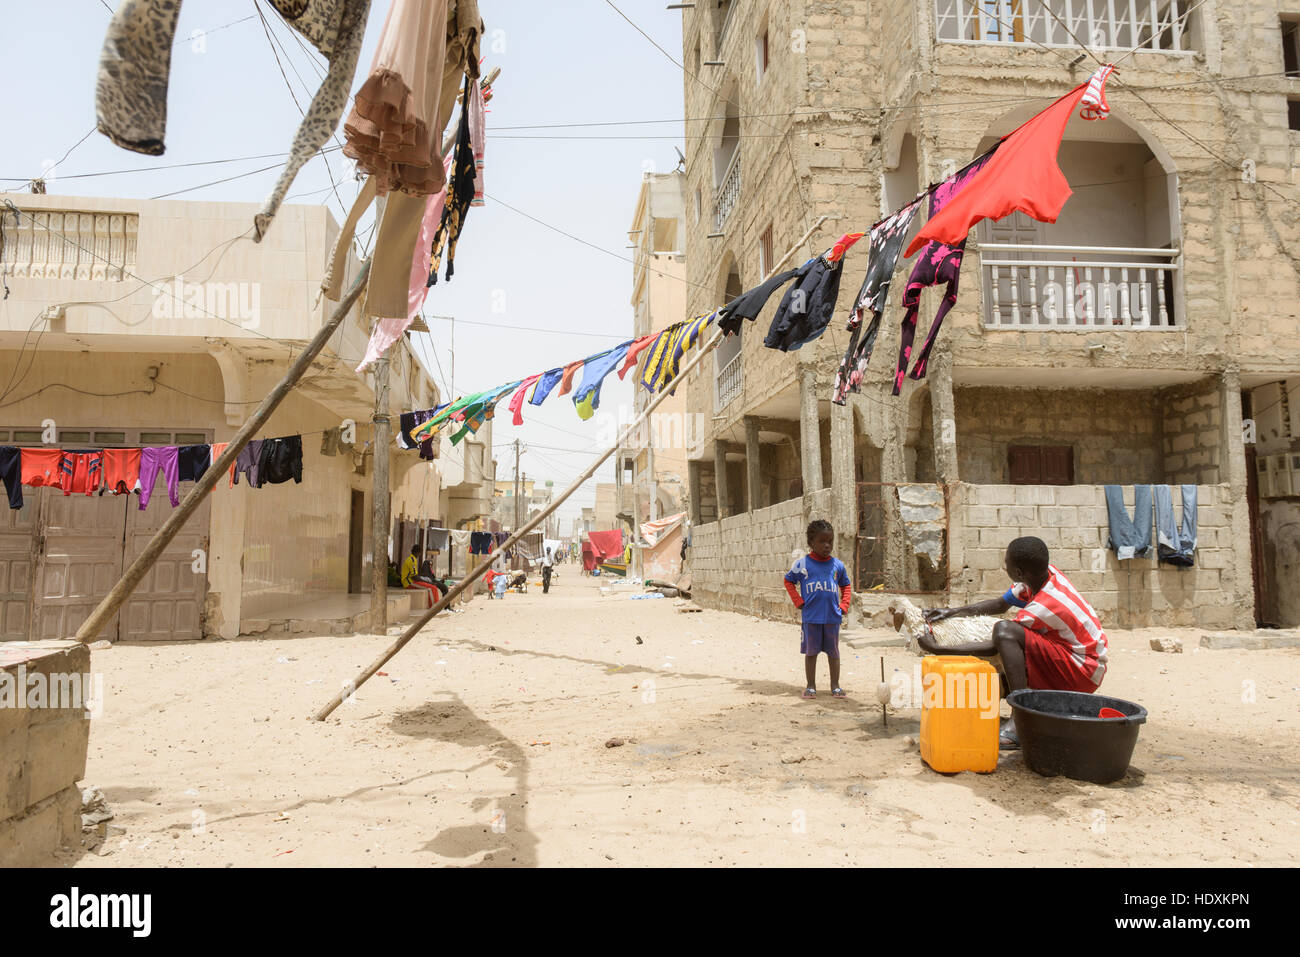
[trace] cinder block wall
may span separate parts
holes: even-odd
[[[1009,481],[1008,448],[1014,445],[1068,445],[1074,449],[1075,481],[1081,484],[1146,483],[1164,480],[1161,449],[1162,422],[1157,392],[1145,390],[1033,390],[994,388],[960,388],[954,390],[959,471],[962,480],[974,483],[1004,483]]]
[[[804,498],[798,498],[766,508],[725,518],[721,521],[702,525],[693,530],[690,563],[695,586],[692,597],[706,607],[759,615],[779,620],[797,621],[797,615],[784,589],[783,577],[790,567],[794,550],[806,547]]]
[[[26,703],[29,677],[42,674],[48,688],[51,676],[79,676],[89,672],[90,650],[78,641],[46,641],[0,645],[0,670],[4,675],[4,697],[0,699],[0,867],[23,867],[48,863],[55,850],[79,841],[81,800],[77,782],[84,776],[90,724],[83,708],[17,707],[13,696],[21,695]]]
[[[1165,391],[1164,396],[1163,434],[1166,481],[1180,483],[1215,483],[1221,479],[1222,427],[1221,399],[1216,383],[1212,382]]]
[[[1125,627],[1167,626],[1234,627],[1232,600],[1235,557],[1231,529],[1234,505],[1227,484],[1198,486],[1198,543],[1194,567],[1186,569],[1158,564],[1154,556],[1120,562],[1107,547],[1108,523],[1103,486],[1053,486],[965,485],[953,499],[952,530],[954,567],[952,600],[964,602],[1001,594],[1010,585],[1002,565],[1006,544],[1022,535],[1038,536],[1049,546],[1052,562],[1070,579],[1100,615],[1104,626]],[[1125,487],[1125,501],[1132,515],[1133,487]],[[1175,496],[1175,519],[1180,518],[1180,500]]]

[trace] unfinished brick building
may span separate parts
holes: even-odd
[[[789,355],[762,347],[779,295],[693,375],[687,402],[711,424],[688,454],[695,593],[711,605],[788,615],[780,579],[810,517],[831,517],[859,590],[931,592],[938,603],[1002,592],[1001,550],[1015,535],[1035,534],[1111,625],[1194,624],[1215,627],[1300,624],[1300,353],[1296,311],[1300,290],[1294,175],[1300,100],[1294,21],[1273,2],[1049,0],[705,0],[684,11],[688,311],[707,312],[758,281],[819,216],[827,219],[793,261],[824,251],[843,232],[864,229],[961,166],[1108,62],[1120,62],[1107,92],[1112,114],[1103,122],[1069,121],[1058,162],[1074,191],[1055,225],[1018,215],[971,230],[958,303],[946,320],[926,378],[891,396],[903,288],[913,260],[900,262],[867,380],[843,408],[830,402],[834,374],[848,341],[843,327],[867,264],[865,241],[849,252],[835,318],[823,338]],[[1162,484],[1197,484],[1199,531],[1194,568],[1175,568],[1143,557],[1119,563],[1108,544],[1103,485]],[[943,290],[927,289],[919,310],[923,336]]]

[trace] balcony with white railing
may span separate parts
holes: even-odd
[[[738,147],[734,152],[715,194],[715,208],[714,233],[721,232],[737,202],[741,188],[741,173],[740,152]]]
[[[739,352],[719,369],[716,379],[715,412],[720,412],[741,393],[743,382],[743,355]]]
[[[1180,257],[1178,249],[1002,243],[981,243],[980,248],[986,327],[996,329],[1039,329],[1093,331],[1103,328],[1170,330],[1181,327],[1175,300]]]
[[[1080,41],[1093,50],[1132,49],[1182,53],[1195,52],[1195,0],[934,0],[937,40],[945,42],[1079,48]]]

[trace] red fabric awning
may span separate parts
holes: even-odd
[[[593,531],[588,533],[589,543],[597,559],[602,561],[612,559],[617,560],[622,558],[624,549],[623,542],[623,534],[621,530],[610,530],[608,531]]]

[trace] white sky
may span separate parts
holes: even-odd
[[[455,277],[431,289],[425,315],[455,317],[455,386],[461,395],[511,381],[613,346],[632,334],[631,275],[627,234],[643,170],[671,171],[682,143],[682,72],[602,0],[479,0],[485,25],[484,70],[502,68],[489,109],[485,181],[489,205],[471,210],[457,252]],[[145,198],[186,189],[177,199],[262,203],[276,180],[278,168],[197,189],[192,188],[271,165],[280,157],[175,170],[161,166],[287,152],[301,115],[293,102],[252,0],[187,0],[182,8],[177,40],[203,29],[202,47],[182,41],[173,52],[165,156],[151,158],[119,149],[96,131],[57,166],[47,191],[56,194]],[[45,0],[5,5],[5,134],[0,141],[0,178],[30,178],[61,157],[95,125],[93,98],[96,67],[113,0]],[[587,466],[597,451],[597,420],[579,421],[569,398],[552,397],[542,408],[526,407],[524,427],[514,428],[506,410],[494,422],[500,478],[513,475],[512,443],[517,436],[528,446],[521,465],[528,477],[554,480],[558,491]],[[261,3],[294,94],[304,109],[314,92],[325,61]],[[682,15],[657,0],[615,0],[620,9],[680,61]],[[338,222],[345,216],[319,156],[298,173],[289,201],[328,204]],[[443,369],[431,369],[440,386],[451,373],[450,323],[429,317],[432,344]],[[374,0],[354,89],[367,73],[389,1]],[[602,413],[632,405],[632,386],[611,375],[602,390]],[[336,151],[327,158],[344,205],[358,192],[348,162]],[[595,503],[591,482],[559,512],[565,533],[581,507]],[[503,202],[601,249],[594,249],[504,207]],[[148,172],[77,178],[81,174],[128,169]],[[0,179],[2,189],[22,189],[15,179]],[[613,481],[611,463],[596,478]]]

